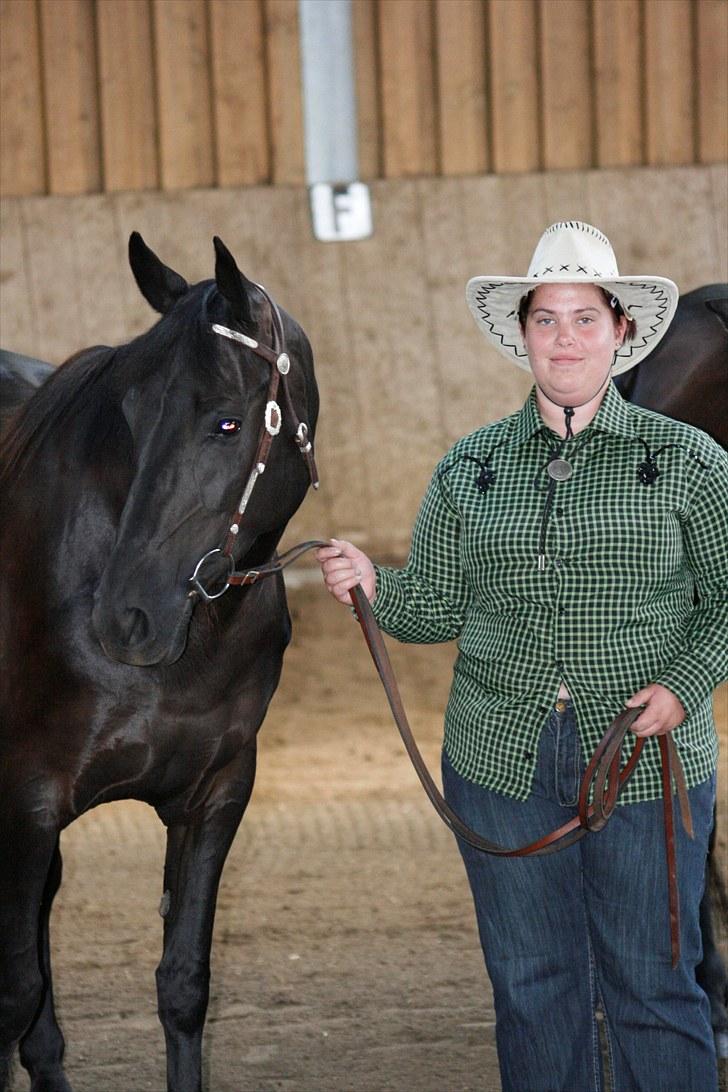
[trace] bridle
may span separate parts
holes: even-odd
[[[504,857],[540,856],[568,847],[590,832],[600,831],[612,815],[619,795],[636,768],[645,740],[637,736],[627,764],[621,769],[621,745],[642,708],[624,709],[609,725],[587,767],[580,786],[577,815],[562,826],[525,846],[511,849],[492,842],[467,826],[446,802],[428,770],[411,731],[384,641],[361,584],[350,590],[355,613],[386,694],[394,720],[419,779],[440,818],[456,836],[484,853]],[[266,291],[258,286],[270,305],[273,322],[273,348],[268,347],[239,332],[214,323],[213,332],[243,344],[269,363],[271,370],[264,420],[252,468],[223,544],[201,556],[190,579],[189,597],[209,602],[221,597],[231,586],[248,586],[267,576],[281,572],[309,550],[331,545],[323,540],[307,541],[255,569],[236,572],[232,553],[239,527],[257,480],[264,471],[273,440],[280,433],[283,417],[276,399],[280,385],[286,414],[294,428],[294,439],[306,461],[313,487],[318,488],[319,483],[307,424],[297,419],[287,382],[290,367],[279,309]],[[661,757],[664,830],[668,885],[668,903],[672,965],[676,968],[680,954],[679,917],[673,791],[674,784],[684,830],[692,838],[693,832],[687,788],[677,749],[671,733],[657,736]],[[208,559],[219,554],[228,560],[229,570],[222,589],[211,594],[202,583],[201,571]]]
[[[228,528],[223,544],[208,551],[200,558],[189,581],[192,586],[189,598],[199,597],[208,602],[218,599],[233,585],[242,586],[254,583],[262,575],[267,575],[267,566],[245,572],[236,572],[233,550],[245,512],[257,481],[265,471],[274,439],[280,433],[284,417],[291,423],[293,438],[306,463],[312,487],[318,489],[319,481],[308,424],[298,418],[292,399],[288,382],[291,363],[285,344],[285,337],[280,310],[271,296],[261,285],[256,285],[269,305],[272,322],[273,343],[270,347],[238,331],[217,323],[211,325],[213,332],[245,346],[268,363],[270,372],[263,423],[252,465],[236,510],[230,518]],[[202,571],[209,560],[218,555],[227,560],[228,570],[223,587],[215,592],[208,591],[203,582]],[[277,401],[280,388],[283,411]]]

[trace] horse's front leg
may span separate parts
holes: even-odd
[[[215,799],[188,824],[170,823],[168,827],[164,888],[161,909],[164,919],[164,950],[157,972],[158,1011],[166,1037],[168,1092],[201,1092],[201,1053],[202,1035],[209,994],[210,951],[218,886],[225,859],[252,790],[255,771],[255,748],[254,744],[242,754],[242,767],[238,765],[232,787],[222,784],[216,787]]]
[[[62,862],[60,850],[57,842],[49,872],[40,912],[39,935],[39,957],[43,979],[43,1000],[33,1023],[20,1042],[20,1061],[31,1077],[31,1092],[72,1092],[62,1068],[65,1043],[55,1013],[52,982],[49,934],[49,920],[54,898],[60,886],[62,875]]]
[[[60,875],[57,831],[41,828],[7,804],[0,791],[0,826],[7,834],[0,841],[0,1092],[9,1084],[11,1060],[17,1043],[33,1033],[40,1021],[46,1030],[31,1069],[32,1088],[65,1092],[70,1089],[62,1072],[63,1040],[52,1016],[52,1002],[43,949],[50,903]]]

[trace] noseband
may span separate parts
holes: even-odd
[[[283,423],[283,413],[277,400],[280,388],[286,418],[290,421],[294,440],[306,463],[312,487],[318,490],[319,482],[308,424],[298,418],[293,403],[288,382],[290,359],[285,349],[285,337],[280,311],[276,303],[262,286],[257,285],[269,305],[272,319],[273,345],[269,347],[240,332],[216,323],[212,324],[212,332],[244,345],[269,364],[271,371],[266,400],[264,418],[254,459],[239,503],[231,518],[223,545],[210,550],[200,558],[189,581],[192,586],[189,596],[193,598],[198,596],[207,602],[219,598],[233,585],[253,584],[261,572],[253,569],[246,573],[237,573],[232,555],[243,517],[258,479],[265,471],[274,438],[279,434]],[[223,588],[215,593],[206,590],[201,572],[209,560],[220,554],[228,562],[228,571]]]

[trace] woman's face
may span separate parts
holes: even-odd
[[[601,290],[596,285],[560,284],[544,284],[535,289],[525,324],[524,339],[532,372],[541,391],[558,405],[580,405],[596,396],[608,378],[616,349],[622,344],[627,320],[623,317],[617,321]]]

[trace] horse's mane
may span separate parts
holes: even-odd
[[[53,433],[88,400],[91,390],[97,388],[100,381],[107,373],[116,353],[115,349],[104,346],[96,346],[76,353],[63,363],[19,410],[0,446],[0,480],[5,481],[13,477],[22,464],[41,446],[46,438]]]
[[[117,427],[125,427],[119,411],[120,400],[130,384],[155,361],[162,359],[169,353],[171,343],[184,329],[189,336],[189,325],[200,317],[199,296],[195,294],[197,298],[187,299],[193,306],[176,308],[148,330],[132,340],[117,347],[97,346],[82,350],[69,357],[23,406],[15,416],[0,446],[0,483],[9,483],[51,435],[70,420],[87,422],[89,429],[97,428],[107,435],[113,429],[115,416]]]

